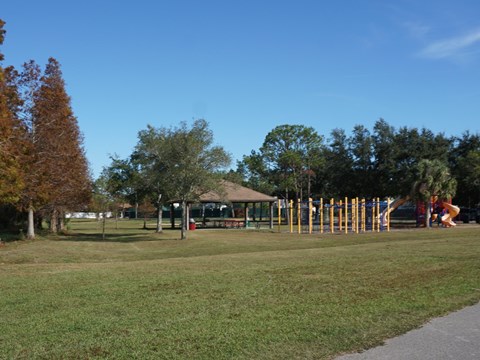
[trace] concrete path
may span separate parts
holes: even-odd
[[[362,353],[345,355],[337,358],[336,360],[427,360],[442,360],[446,359],[465,360],[480,360],[480,302],[479,304],[465,308],[441,318],[433,319],[422,327],[395,338],[387,340],[383,346],[371,349]]]

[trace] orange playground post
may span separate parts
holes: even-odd
[[[345,234],[348,234],[348,197],[345,197],[345,215],[344,213],[345,221],[345,227],[344,225],[345,230]]]
[[[334,233],[334,200],[335,199],[331,198],[330,203],[330,207],[329,211],[330,215],[330,232],[333,233]]]

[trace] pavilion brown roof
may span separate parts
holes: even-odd
[[[220,202],[243,203],[275,202],[277,198],[259,192],[243,186],[233,183],[229,181],[223,180],[221,184],[222,189],[218,191],[211,191],[200,196],[200,202],[204,203],[213,202]]]

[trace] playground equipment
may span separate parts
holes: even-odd
[[[451,227],[456,226],[456,224],[453,220],[460,212],[460,208],[456,206],[448,203],[447,202],[443,202],[442,204],[444,208],[448,210],[448,212],[443,215],[441,219],[443,225],[447,227]]]
[[[392,212],[410,200],[409,196],[393,200],[389,198],[381,202],[378,197],[369,200],[356,198],[336,200],[332,197],[329,201],[324,199],[303,201],[298,200],[295,206],[293,200],[283,203],[284,215],[288,225],[289,232],[306,233],[310,234],[314,232],[323,233],[328,232],[332,234],[337,233],[354,233],[390,231],[390,216]],[[436,209],[443,208],[446,212],[439,215],[435,212],[431,214],[434,222],[437,216],[441,216],[441,222],[446,227],[457,226],[453,220],[461,211],[458,207],[447,202],[440,201],[437,197],[432,197],[431,207]],[[417,221],[425,214],[424,202],[418,202],[417,207]],[[280,232],[282,221],[282,206],[279,200],[278,205],[278,224]]]
[[[380,215],[380,219],[382,226],[386,226],[387,222],[389,222],[389,217],[391,213],[392,212],[396,210],[397,208],[410,200],[410,196],[407,196],[403,198],[399,198],[393,201],[392,202],[388,207],[384,209]]]
[[[285,209],[285,215],[290,233],[296,232],[301,233],[325,232],[334,233],[339,232],[347,234],[350,232],[355,233],[370,231],[378,232],[383,230],[390,231],[390,199],[381,202],[378,197],[370,200],[355,198],[349,199],[345,196],[344,200],[338,200],[332,199],[324,201],[324,199],[316,200],[310,199],[304,202],[299,200],[295,207],[292,199],[287,205]],[[281,204],[279,200],[278,206],[279,212],[279,232],[281,223]],[[381,218],[381,213],[386,210],[386,221],[382,223]]]
[[[453,220],[460,212],[460,208],[457,206],[452,204],[444,199],[439,199],[438,196],[432,196],[429,207],[430,206],[432,210],[431,219],[432,223],[437,221],[441,222],[443,226],[448,227],[453,227],[457,225]],[[419,201],[416,206],[417,218],[417,226],[423,226],[425,223],[425,219],[426,211],[424,202]]]

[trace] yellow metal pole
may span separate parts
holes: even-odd
[[[308,218],[309,230],[309,234],[312,234],[313,221],[312,216],[313,202],[312,198],[309,198],[309,208],[308,206],[309,211]]]
[[[380,230],[380,201],[378,197],[377,198],[377,215],[378,219],[377,226],[377,232],[381,231]]]
[[[345,197],[345,227],[344,226],[345,230],[345,234],[348,234],[348,197]]]
[[[289,209],[288,209],[290,213],[289,220],[289,227],[290,233],[293,233],[293,200],[290,200],[289,205]]]
[[[359,205],[360,205],[358,201],[358,197],[356,197],[355,200],[355,233],[358,234],[358,226],[360,223],[360,218],[358,216],[359,212],[358,214]]]
[[[335,199],[331,198],[330,203],[330,232],[333,233],[334,233],[334,200]]]
[[[339,231],[342,232],[343,230],[343,204],[341,199],[339,202],[339,214],[338,212],[339,220],[338,219],[339,226]]]
[[[297,226],[298,234],[301,234],[301,219],[302,221],[301,212],[301,203],[300,199],[297,199]]]
[[[279,198],[278,203],[278,232],[281,232],[281,201]]]
[[[320,201],[319,213],[320,217],[320,233],[323,233],[324,231],[323,227],[324,217],[324,213],[323,198],[321,198]]]
[[[352,198],[351,201],[351,221],[352,233],[355,233],[355,221],[356,223],[355,214],[356,214],[355,207],[355,198]]]
[[[365,205],[366,203],[365,198],[362,198],[361,205],[361,231],[364,232],[366,231],[366,218]]]
[[[358,235],[359,231],[359,199],[360,198],[356,197],[355,201],[356,207],[355,205],[356,216],[355,231]]]

